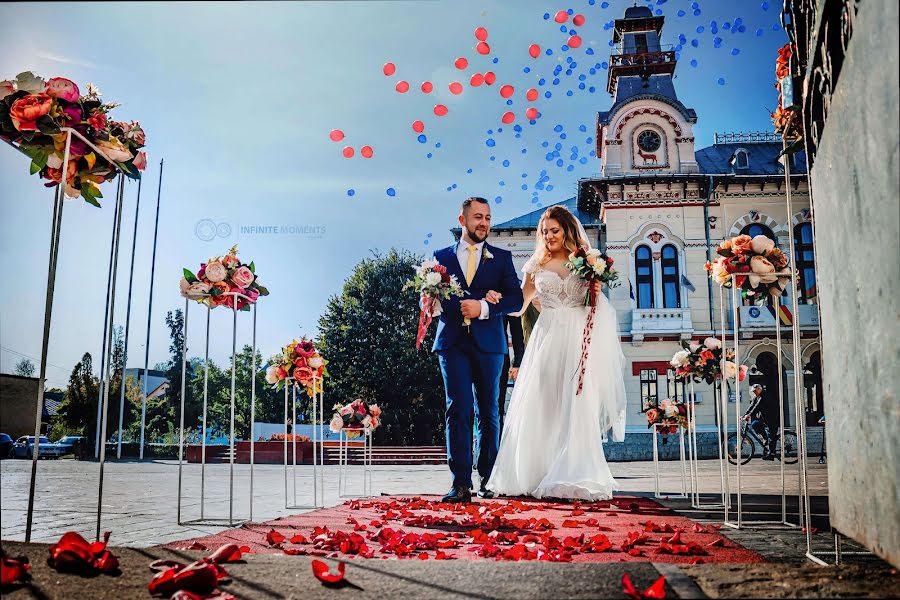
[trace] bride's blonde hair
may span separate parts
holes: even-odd
[[[547,209],[542,215],[539,221],[536,234],[536,247],[534,256],[537,257],[538,263],[542,265],[549,261],[551,257],[545,243],[542,230],[546,220],[552,219],[558,222],[562,228],[565,236],[564,245],[569,254],[581,247],[588,247],[588,242],[580,235],[580,229],[577,219],[568,209],[561,205],[556,205]]]

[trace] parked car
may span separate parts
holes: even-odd
[[[76,453],[76,447],[84,442],[84,436],[64,436],[55,443],[64,449],[63,455],[74,454]]]
[[[10,457],[14,443],[13,439],[9,435],[5,433],[0,433],[0,459],[2,459]]]
[[[31,459],[33,457],[34,445],[34,436],[21,436],[15,443],[10,457]],[[58,458],[68,452],[65,448],[53,443],[45,436],[40,436],[39,457],[54,458]]]

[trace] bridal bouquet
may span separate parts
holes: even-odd
[[[735,285],[742,289],[744,294],[749,297],[764,298],[768,295],[775,297],[781,296],[790,279],[790,275],[776,275],[788,267],[788,259],[782,251],[775,246],[775,242],[763,234],[752,238],[748,235],[740,235],[730,239],[723,240],[716,249],[719,258],[705,266],[712,279],[724,287],[732,287],[732,274],[737,274],[733,279]]]
[[[12,144],[31,159],[30,172],[48,180],[47,188],[61,184],[65,170],[65,195],[72,198],[82,197],[85,201],[99,207],[98,198],[103,198],[98,185],[115,177],[117,167],[130,178],[138,180],[147,163],[147,155],[139,149],[145,145],[145,133],[138,122],[120,122],[112,120],[110,113],[118,104],[101,102],[99,90],[89,83],[85,95],[72,80],[60,77],[45,80],[31,72],[23,72],[11,80],[0,81],[0,138]],[[67,134],[60,129],[64,127],[72,128],[91,143],[89,144],[75,135],[71,136],[69,163],[62,166]]]
[[[444,266],[440,265],[436,260],[428,260],[415,267],[415,276],[405,284],[404,289],[413,289],[418,293],[422,301],[416,341],[416,349],[419,349],[433,318],[436,314],[438,300],[446,300],[453,296],[463,296],[466,292],[462,289],[455,276],[449,274]]]
[[[605,283],[611,288],[618,287],[618,272],[612,268],[614,260],[596,249],[579,248],[569,255],[569,261],[565,263],[565,267],[574,272],[589,285],[595,281]],[[596,301],[589,288],[585,295],[584,306],[594,306]]]
[[[648,428],[657,426],[660,433],[665,436],[665,435],[677,433],[678,427],[686,429],[689,427],[689,409],[686,403],[667,398],[660,401],[658,407],[649,408],[646,412],[646,416],[648,421]]]
[[[360,399],[356,399],[347,405],[335,404],[333,408],[334,414],[329,426],[331,431],[337,433],[343,431],[348,438],[360,437],[365,429],[372,430],[379,427],[382,410],[375,404],[370,404]]]
[[[327,362],[315,348],[313,343],[304,337],[300,341],[294,340],[271,358],[266,373],[266,381],[280,391],[285,386],[287,377],[292,377],[295,385],[304,387],[309,397],[322,392],[323,379],[327,374],[326,366]]]
[[[713,337],[708,337],[701,343],[694,341],[682,341],[682,350],[675,353],[670,363],[675,369],[675,375],[677,379],[687,380],[693,377],[695,382],[704,381],[708,384],[713,384],[715,380],[720,378],[744,380],[747,372],[747,367],[743,365],[739,367],[734,363],[734,351],[726,349],[723,351],[721,340]]]
[[[224,257],[213,257],[206,263],[202,263],[196,275],[187,269],[183,269],[183,276],[179,284],[181,296],[205,304],[211,308],[222,305],[239,310],[249,310],[250,305],[255,303],[259,296],[265,296],[269,294],[268,290],[259,284],[256,276],[254,263],[244,264],[237,257],[238,248],[235,244]],[[236,293],[242,296],[231,295]]]

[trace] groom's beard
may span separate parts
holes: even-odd
[[[474,231],[467,228],[466,230],[469,238],[477,243],[481,243],[481,242],[485,241],[488,236],[488,232],[484,232]]]

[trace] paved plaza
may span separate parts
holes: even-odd
[[[215,533],[216,528],[177,525],[178,461],[149,462],[109,462],[105,466],[102,530],[113,532],[112,542],[119,546],[145,547]],[[74,530],[90,536],[96,527],[99,463],[62,460],[39,462],[32,541],[53,542],[65,531]],[[394,466],[372,466],[372,491],[374,495],[432,495],[446,493],[450,484],[449,470],[442,465]],[[0,501],[0,536],[6,540],[24,540],[31,461],[3,459],[0,463],[2,494]],[[284,468],[277,465],[257,465],[254,470],[253,521],[264,521],[305,511],[284,508]],[[208,518],[228,518],[229,464],[206,465],[204,516]],[[755,460],[742,468],[742,484],[746,494],[780,495],[780,465]],[[623,493],[653,493],[655,487],[653,462],[609,463]],[[200,516],[200,465],[184,464],[182,521],[194,520]],[[248,465],[234,465],[235,520],[249,517],[249,494],[250,472]],[[680,462],[661,462],[660,467],[660,493],[674,499],[682,490]],[[700,492],[711,492],[719,487],[720,480],[719,461],[700,461]],[[338,496],[338,466],[325,466],[325,506],[334,506],[347,500]],[[312,499],[312,466],[298,466],[298,504],[308,504]],[[813,495],[825,495],[827,487],[827,471],[824,465],[810,464],[810,490]],[[362,492],[361,467],[349,467],[346,493]],[[786,465],[787,492],[796,494],[798,479],[797,465]],[[732,481],[737,482],[732,466]]]

